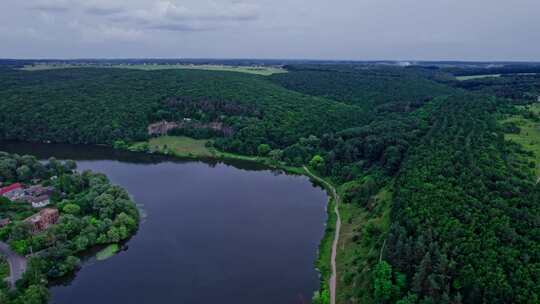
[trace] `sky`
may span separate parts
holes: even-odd
[[[250,58],[352,60],[493,60],[540,61],[540,0],[280,0],[0,0],[0,58]]]

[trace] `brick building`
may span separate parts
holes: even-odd
[[[30,225],[30,231],[35,234],[41,232],[45,230],[58,221],[59,217],[59,213],[57,209],[45,208],[40,211],[40,212],[35,214],[24,220],[24,222]]]

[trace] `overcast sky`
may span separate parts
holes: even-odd
[[[7,58],[183,58],[274,58],[375,60],[380,59],[415,60],[540,60],[540,0],[162,0],[0,0],[0,57]]]

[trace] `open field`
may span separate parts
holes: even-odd
[[[178,156],[191,157],[212,157],[215,153],[206,146],[207,140],[199,140],[186,137],[172,136],[161,136],[149,140],[150,150],[158,151],[166,154],[170,154]]]
[[[456,76],[456,79],[460,81],[462,81],[478,79],[491,77],[496,78],[501,77],[503,74],[481,74],[483,75],[479,75],[461,76]],[[511,74],[504,74],[505,75],[509,76],[514,75],[536,75],[536,73],[513,73]]]
[[[492,77],[499,77],[502,75],[500,74],[486,74],[484,75],[480,75],[462,76],[456,76],[456,79],[460,81],[464,81],[469,80],[478,79]]]
[[[73,68],[114,68],[133,69],[150,71],[159,70],[181,69],[196,70],[225,71],[237,72],[267,76],[279,73],[286,73],[287,71],[279,67],[255,66],[238,66],[216,65],[171,64],[127,64],[107,65],[85,64],[37,64],[33,65],[28,65],[21,69],[28,71],[34,71],[58,69]]]
[[[535,157],[534,161],[535,161],[538,167],[537,171],[537,175],[540,176],[540,123],[534,121],[530,119],[527,119],[520,115],[516,115],[510,117],[502,122],[513,122],[521,129],[520,133],[516,134],[512,133],[508,134],[505,134],[505,138],[509,140],[513,141],[521,145],[526,151],[530,151],[534,153]],[[530,111],[538,115],[540,114],[540,105],[539,103],[527,107]]]
[[[291,174],[302,175],[306,175],[305,168],[290,166],[282,162],[278,162],[268,157],[253,156],[249,156],[220,151],[212,147],[207,147],[206,143],[212,140],[199,140],[183,136],[162,136],[150,139],[148,142],[137,142],[130,145],[127,149],[134,152],[156,152],[162,154],[176,156],[182,158],[204,158],[234,160],[253,162],[272,168],[283,170]]]

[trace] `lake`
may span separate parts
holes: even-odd
[[[88,169],[106,174],[112,182],[125,188],[137,203],[143,216],[139,232],[126,243],[123,251],[109,259],[102,261],[88,260],[76,275],[51,288],[53,304],[117,303],[309,303],[314,292],[319,286],[318,272],[314,268],[319,243],[324,233],[327,197],[322,189],[313,185],[306,177],[283,174],[254,164],[189,161],[183,161],[160,156],[130,153],[93,146],[29,144],[21,143],[0,143],[0,150],[14,153],[35,155],[42,159],[53,156],[59,159],[74,159],[81,171]]]

